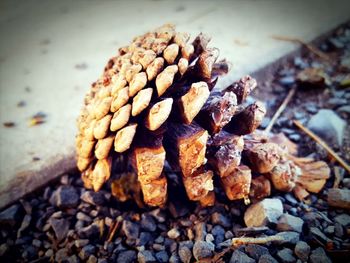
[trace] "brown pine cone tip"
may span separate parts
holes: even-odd
[[[211,38],[201,33],[192,42],[188,33],[176,32],[173,25],[167,24],[136,38],[129,46],[120,48],[118,54],[109,60],[102,75],[92,86],[90,91],[86,94],[83,107],[77,120],[78,132],[76,139],[77,165],[81,172],[85,187],[98,191],[118,168],[120,157],[125,155],[136,173],[145,203],[152,206],[163,206],[167,198],[167,177],[163,170],[166,161],[181,174],[186,192],[190,200],[198,201],[203,205],[213,205],[215,201],[213,178],[214,174],[219,176],[223,189],[230,200],[247,198],[250,192],[252,172],[271,173],[276,188],[291,190],[297,183],[298,174],[294,166],[288,163],[282,155],[283,150],[276,144],[251,139],[245,140],[242,136],[252,133],[260,124],[266,112],[264,105],[260,101],[243,108],[242,104],[249,94],[257,85],[256,81],[247,75],[228,87],[216,87],[217,79],[229,72],[229,66],[225,59],[218,61],[219,49],[208,47]],[[259,178],[254,185],[254,192],[263,193],[262,185],[271,186]],[[289,171],[292,183],[277,179],[280,174],[286,175]],[[247,156],[248,162],[243,164],[241,158],[242,153]]]

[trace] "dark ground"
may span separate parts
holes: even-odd
[[[196,204],[179,200],[180,193],[169,190],[170,200],[168,206],[162,209],[139,209],[133,202],[119,203],[106,189],[96,193],[85,190],[77,171],[63,176],[58,180],[17,202],[0,214],[0,262],[134,262],[195,262],[197,258],[212,257],[230,245],[231,238],[244,235],[249,236],[271,235],[277,233],[275,224],[252,232],[246,231],[243,217],[246,207],[242,201],[230,202],[224,197],[221,189],[216,189],[218,198],[216,205],[210,208],[201,208]],[[349,211],[329,207],[326,197],[328,190],[334,184],[334,168],[339,166],[341,181],[339,188],[350,189],[350,175],[337,164],[329,159],[326,152],[301,131],[293,125],[292,120],[298,120],[307,126],[310,119],[322,109],[330,109],[342,119],[335,124],[329,124],[329,119],[321,115],[318,128],[327,135],[326,142],[350,164],[350,131],[349,127],[350,109],[350,25],[345,25],[334,31],[329,37],[317,41],[318,48],[330,58],[328,62],[304,48],[299,52],[256,74],[259,85],[253,96],[266,102],[268,113],[261,127],[266,127],[270,119],[288,92],[294,85],[298,85],[298,91],[273,128],[274,133],[282,132],[299,145],[300,156],[311,156],[318,160],[324,160],[331,166],[332,174],[324,190],[317,195],[313,194],[304,202],[297,201],[291,193],[273,192],[272,197],[280,199],[283,203],[284,211],[303,220],[303,232],[284,232],[286,239],[283,244],[263,245],[246,245],[214,259],[226,262],[320,262],[349,262],[350,250],[350,220]],[[297,80],[297,74],[306,68],[322,68],[323,80],[308,85]],[[111,229],[117,225],[115,234],[109,243],[108,239]],[[340,145],[333,139],[337,137],[344,137]],[[347,126],[342,132],[340,128],[342,121]]]

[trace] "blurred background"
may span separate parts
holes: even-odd
[[[349,19],[350,2],[345,0],[329,1],[325,0],[293,1],[266,0],[234,1],[46,1],[39,0],[21,1],[8,1],[2,0],[0,4],[0,146],[0,207],[69,169],[74,167],[74,139],[76,131],[75,121],[82,104],[83,98],[91,83],[99,77],[107,60],[116,53],[118,48],[129,43],[133,37],[166,23],[174,23],[180,31],[190,32],[194,36],[202,31],[212,36],[211,45],[219,48],[221,53],[220,58],[226,58],[233,63],[231,78],[254,72],[299,47],[296,44],[274,40],[271,35],[295,37],[307,42],[327,32]]]

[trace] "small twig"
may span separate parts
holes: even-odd
[[[120,221],[118,217],[117,219],[113,225],[110,229],[110,232],[109,232],[107,241],[110,242],[112,241],[115,235],[115,234],[121,223],[121,219]]]
[[[289,37],[283,36],[279,36],[273,35],[272,38],[278,40],[291,42],[303,45],[310,51],[315,54],[322,59],[327,60],[325,61],[330,61],[330,58],[324,53],[314,46],[303,41],[301,39]]]
[[[333,158],[346,170],[350,173],[350,166],[335,152],[320,138],[315,134],[303,125],[302,124],[301,122],[294,120],[293,123],[315,141],[325,149],[331,156]]]
[[[297,89],[297,86],[294,86],[288,93],[284,100],[275,113],[267,127],[266,126],[265,133],[267,134],[270,132],[274,124],[278,118],[284,110],[294,95]]]
[[[274,235],[273,236],[261,237],[255,238],[249,237],[233,238],[232,241],[232,246],[235,247],[236,247],[247,244],[264,244],[269,242],[282,241],[284,240],[284,238],[280,236]]]

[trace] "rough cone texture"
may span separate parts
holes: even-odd
[[[128,177],[135,171],[138,180],[113,181],[112,194],[127,200],[127,195],[120,194],[134,188],[128,185],[126,190],[117,189],[121,181],[140,185],[134,189],[141,189],[144,203],[153,206],[163,206],[167,198],[167,177],[163,170],[167,161],[174,171],[178,171],[190,200],[198,201],[203,205],[213,205],[215,201],[213,176],[218,176],[226,194],[230,200],[247,199],[250,191],[253,173],[264,173],[268,182],[271,176],[274,187],[283,191],[292,191],[296,185],[301,189],[318,190],[314,183],[320,186],[330,173],[326,168],[324,174],[318,174],[316,179],[311,176],[315,173],[311,164],[300,161],[307,169],[307,175],[302,175],[302,170],[288,157],[292,152],[265,138],[248,137],[260,124],[266,112],[264,105],[259,101],[247,106],[242,106],[250,92],[256,87],[257,83],[252,77],[246,76],[227,87],[216,87],[218,78],[228,73],[230,65],[224,60],[218,60],[220,50],[207,46],[211,38],[201,33],[192,41],[188,33],[176,32],[174,25],[165,25],[155,30],[135,38],[129,46],[120,48],[118,54],[109,60],[101,77],[92,86],[86,97],[78,121],[78,134],[76,138],[77,165],[82,174],[85,187],[98,191],[109,178],[122,173]],[[270,189],[260,189],[256,192],[270,193]],[[248,162],[242,163],[241,154],[247,157]],[[299,183],[303,176],[309,183]],[[271,187],[269,182],[260,185]],[[128,171],[129,163],[134,171]]]

